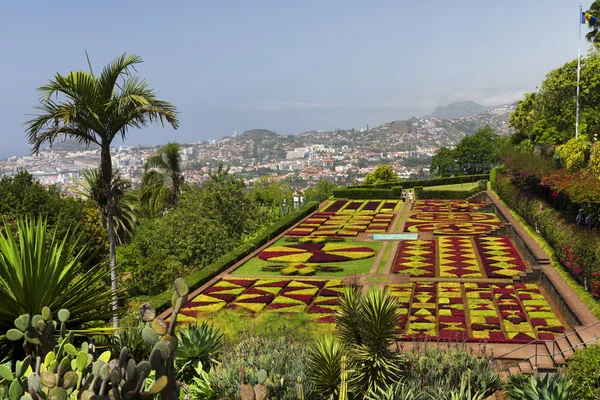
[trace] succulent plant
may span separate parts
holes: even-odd
[[[19,400],[60,400],[75,399],[88,400],[151,399],[160,394],[162,400],[174,400],[178,398],[180,385],[175,379],[174,356],[177,345],[177,340],[174,331],[179,310],[187,300],[187,285],[183,279],[178,279],[175,284],[175,295],[173,299],[173,313],[168,324],[157,316],[153,308],[145,304],[142,310],[142,318],[146,323],[143,333],[144,340],[152,349],[147,360],[138,363],[132,358],[128,347],[123,347],[113,359],[109,350],[95,358],[93,346],[83,343],[79,349],[74,344],[74,335],[72,331],[67,334],[66,327],[70,314],[68,310],[61,310],[56,314],[58,321],[53,320],[53,314],[49,308],[45,307],[40,315],[21,315],[15,321],[15,328],[6,333],[7,338],[14,341],[22,340],[27,356],[23,361],[16,361],[14,372],[4,365],[0,365],[0,399]],[[147,385],[147,379],[154,373],[154,381]],[[55,338],[57,327],[60,327],[60,334]]]

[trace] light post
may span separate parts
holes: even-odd
[[[287,205],[287,199],[284,198],[282,206],[283,214],[284,215],[286,215]]]
[[[294,193],[293,198],[293,204],[295,210],[296,208],[297,210],[298,206],[300,200],[300,197],[298,193]]]

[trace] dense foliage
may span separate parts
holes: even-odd
[[[399,178],[397,174],[393,169],[393,166],[390,164],[379,164],[374,170],[366,175],[364,180],[364,184],[379,184],[391,182],[399,181]]]
[[[71,310],[71,322],[79,323],[102,320],[110,316],[110,300],[113,292],[105,284],[109,270],[100,264],[92,264],[87,256],[86,245],[79,246],[83,236],[73,228],[62,235],[55,229],[49,230],[45,221],[41,218],[26,217],[17,219],[15,232],[6,224],[3,233],[0,233],[0,296],[2,300],[0,307],[0,335],[11,328],[15,319],[21,315],[41,313],[45,305],[56,309],[65,305]]]
[[[191,189],[181,195],[177,206],[161,218],[143,219],[131,244],[119,247],[119,267],[127,278],[126,284],[130,295],[147,294],[154,294],[163,290],[175,277],[187,275],[210,264],[223,255],[230,251],[244,240],[254,235],[264,228],[267,218],[266,212],[253,200],[245,189],[242,182],[232,177],[224,177],[219,181],[210,181],[202,188]]]
[[[430,169],[432,174],[441,177],[446,177],[454,175],[468,175],[484,173],[490,170],[494,164],[498,161],[498,148],[501,140],[500,136],[496,133],[488,125],[472,134],[465,136],[456,146],[453,150],[446,147],[441,147],[432,158]]]
[[[600,370],[598,367],[600,364],[600,344],[594,344],[583,349],[577,350],[573,356],[568,361],[567,376],[572,382],[574,387],[573,392],[574,398],[581,399],[597,399],[600,395]]]
[[[527,139],[539,144],[562,144],[575,136],[575,113],[577,74],[577,60],[575,59],[550,72],[542,83],[539,92],[527,94],[523,100],[519,101],[515,112],[511,115],[510,124],[515,130],[513,137],[513,143],[518,144]],[[593,52],[581,60],[580,95],[580,111],[579,134],[587,134],[590,139],[594,139],[594,134],[600,130],[600,77],[597,72],[600,67],[600,54]]]

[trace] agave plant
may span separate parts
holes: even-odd
[[[57,237],[56,230],[48,233],[46,221],[41,218],[26,217],[17,220],[15,235],[5,221],[4,231],[0,233],[0,299],[0,333],[12,328],[14,320],[22,314],[40,314],[44,305],[54,309],[65,308],[70,310],[70,321],[76,323],[109,319],[111,315],[111,302],[112,290],[104,283],[109,277],[109,271],[100,264],[91,265],[86,258],[87,245],[78,246],[81,239],[81,233],[70,229],[63,238]]]
[[[195,377],[200,378],[197,372],[197,366],[203,366],[208,370],[214,361],[215,357],[221,350],[223,343],[223,334],[216,328],[204,322],[203,323],[180,328],[178,334],[178,346],[175,355],[175,359],[178,377],[185,382],[190,382]]]
[[[555,375],[551,376],[548,374],[542,379],[537,379],[531,375],[527,386],[522,387],[514,386],[505,389],[510,399],[529,400],[567,400],[571,398],[571,394],[573,387],[570,381],[565,377],[561,375]]]
[[[308,357],[308,371],[317,391],[324,397],[335,396],[336,398],[339,394],[343,353],[343,344],[335,337],[325,336],[318,339],[309,350]]]

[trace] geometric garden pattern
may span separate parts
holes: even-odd
[[[541,286],[521,283],[513,280],[526,271],[526,265],[509,237],[489,235],[501,225],[495,214],[476,212],[485,205],[479,202],[434,200],[417,202],[405,225],[405,232],[433,232],[431,239],[400,240],[396,254],[390,254],[391,273],[408,275],[408,283],[387,284],[387,291],[396,298],[399,307],[397,325],[402,340],[418,340],[423,339],[453,341],[528,343],[534,340],[552,340],[565,333],[563,325],[553,311]],[[333,323],[344,288],[341,279],[313,278],[233,278],[225,277],[193,298],[182,308],[179,319],[182,323],[193,322],[205,315],[224,310],[249,313],[304,313],[314,322]],[[348,232],[388,230],[394,213],[401,204],[396,201],[334,201],[327,207],[305,220],[295,236],[334,234],[342,237]],[[262,251],[260,259],[284,262],[289,258],[308,258],[302,262],[329,257],[334,265],[343,258],[354,259],[373,256],[369,248],[354,245],[352,237],[344,243],[318,244],[287,244]]]

